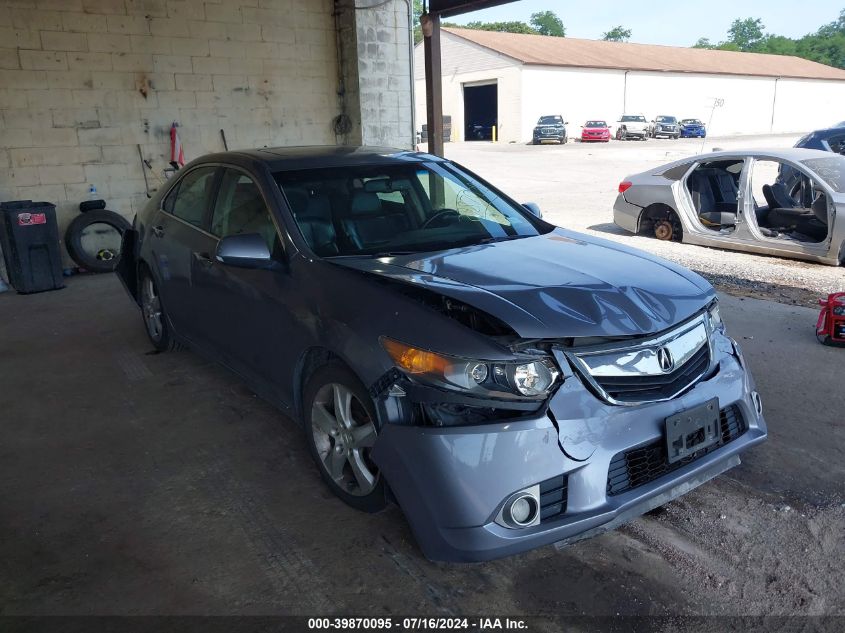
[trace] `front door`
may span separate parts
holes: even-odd
[[[234,168],[225,168],[208,230],[218,240],[231,235],[257,233],[264,238],[277,264],[269,269],[240,268],[214,261],[196,276],[197,292],[202,295],[202,336],[211,343],[223,362],[257,386],[271,387],[275,393],[286,393],[289,366],[294,362],[286,356],[289,350],[288,339],[293,327],[288,298],[292,282],[284,263],[284,252],[279,230],[270,212],[268,201],[256,182],[247,172]]]

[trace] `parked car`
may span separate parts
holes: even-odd
[[[795,148],[779,150],[759,150],[714,152],[687,158],[625,178],[621,184],[614,208],[614,222],[631,233],[653,233],[658,239],[671,240],[748,252],[782,256],[834,265],[845,264],[845,223],[840,220],[845,211],[845,157],[817,150]],[[780,179],[784,169],[794,170],[800,182],[797,192],[790,192]]]
[[[702,138],[706,137],[706,127],[699,119],[690,118],[680,120],[680,136],[683,138]]]
[[[118,272],[141,313],[151,344],[161,352],[183,343],[235,371],[254,390],[302,425],[307,444],[325,484],[351,507],[374,512],[397,499],[426,557],[447,560],[485,560],[602,532],[666,502],[739,463],[738,455],[767,436],[760,400],[736,342],[726,334],[713,288],[702,277],[678,265],[615,243],[555,227],[459,165],[432,155],[379,148],[269,148],[216,154],[196,159],[163,186],[127,230]]]
[[[470,123],[467,125],[466,138],[468,140],[492,140],[493,136],[493,129],[496,124],[496,122],[480,122]]]
[[[610,142],[610,134],[609,127],[605,121],[601,120],[591,120],[586,122],[584,126],[582,126],[581,139],[582,142],[592,142],[597,141],[606,142]]]
[[[677,139],[680,135],[680,126],[676,117],[667,115],[658,115],[650,123],[649,129],[651,138],[658,138],[661,136],[668,138]]]
[[[793,147],[812,149],[839,154],[845,154],[845,121],[837,127],[814,131],[800,138]],[[808,191],[800,189],[803,181],[800,173],[786,165],[781,168],[778,178],[778,182],[783,184],[789,195],[807,205],[811,204],[812,200],[808,199]]]
[[[560,115],[545,115],[540,117],[533,131],[533,144],[536,145],[546,142],[556,142],[564,145],[567,141],[567,136],[566,125],[569,123]]]
[[[623,114],[616,123],[616,140],[639,139],[645,141],[648,139],[649,131],[649,124],[644,115],[631,115]]]

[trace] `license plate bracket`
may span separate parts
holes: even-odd
[[[676,462],[717,443],[721,436],[718,397],[701,405],[678,413],[665,419],[665,432],[668,460],[670,464]]]

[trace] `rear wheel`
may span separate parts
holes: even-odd
[[[656,238],[662,241],[671,241],[674,233],[672,224],[670,220],[659,220],[654,222],[654,234]]]
[[[377,512],[386,506],[385,485],[380,473],[370,456],[378,434],[374,404],[367,391],[355,375],[344,364],[333,362],[318,368],[309,380],[304,390],[303,407],[308,445],[322,478],[336,496],[352,507],[368,512]]]
[[[175,342],[170,332],[166,316],[156,284],[150,272],[145,269],[141,273],[140,284],[141,310],[146,332],[153,346],[159,351],[167,351],[175,348]]]

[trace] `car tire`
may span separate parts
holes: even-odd
[[[318,368],[308,380],[303,391],[302,406],[304,428],[309,449],[322,479],[336,496],[353,508],[372,513],[384,509],[387,503],[385,482],[369,455],[378,434],[378,424],[374,404],[365,387],[350,369],[339,362],[332,362]],[[345,412],[337,414],[338,403],[342,403]]]
[[[538,145],[540,144],[539,140],[535,139],[532,142],[533,145]]]
[[[172,335],[167,317],[159,294],[157,285],[151,273],[147,268],[143,267],[139,275],[139,282],[138,291],[142,316],[147,335],[156,350],[160,352],[171,351],[179,347]]]
[[[108,248],[102,249],[96,253],[87,251],[82,243],[83,233],[87,228],[97,224],[108,226],[119,234],[122,239],[123,234],[130,226],[129,222],[119,214],[105,209],[89,210],[77,216],[68,226],[65,233],[65,245],[69,255],[78,266],[88,271],[98,273],[113,272],[119,260],[120,253]]]

